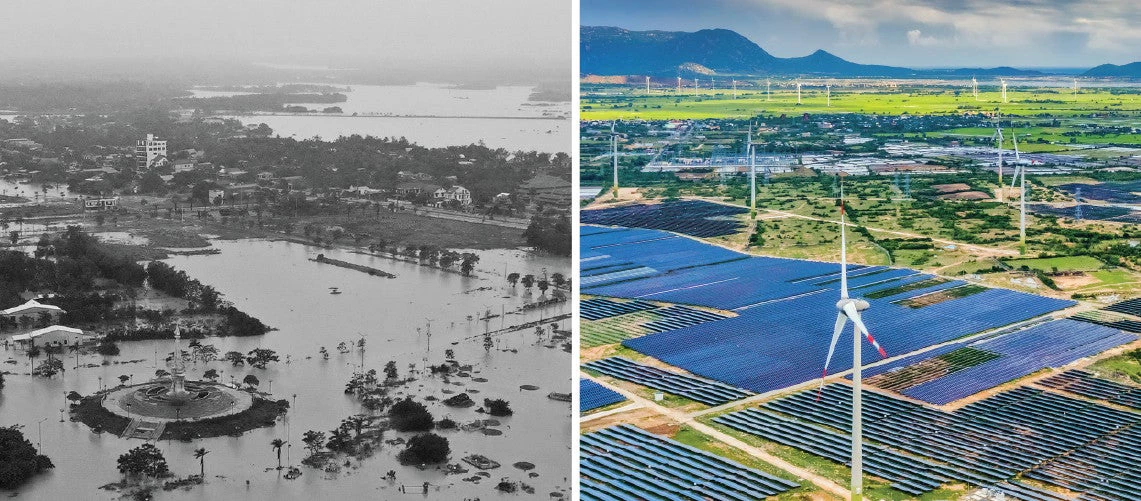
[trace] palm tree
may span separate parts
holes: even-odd
[[[204,457],[210,452],[204,448],[199,448],[194,451],[194,458],[199,459],[200,463],[200,476],[204,479]]]
[[[270,442],[272,447],[276,452],[278,465],[278,470],[282,469],[281,460],[281,451],[282,447],[287,443],[280,438],[276,438]]]

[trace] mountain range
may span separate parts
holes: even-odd
[[[662,31],[632,31],[617,27],[585,26],[581,29],[580,73],[594,75],[647,75],[656,77],[695,76],[706,74],[791,75],[846,77],[939,78],[968,78],[974,76],[1043,76],[1043,72],[1009,67],[945,69],[918,69],[851,62],[823,50],[818,50],[807,56],[786,58],[774,56],[744,36],[727,29],[707,29],[694,32]],[[1104,74],[1087,74],[1082,76],[1141,76],[1141,62],[1123,66],[1104,65],[1089,71],[1101,70]]]

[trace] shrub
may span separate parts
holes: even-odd
[[[413,431],[427,431],[432,429],[434,424],[432,416],[424,405],[413,400],[409,397],[394,404],[389,411],[389,415],[390,423],[395,430],[404,432]]]
[[[450,447],[447,439],[433,433],[427,433],[414,436],[409,440],[406,448],[398,454],[398,460],[403,464],[408,465],[441,463],[447,461],[450,451]]]

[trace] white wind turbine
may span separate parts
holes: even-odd
[[[771,79],[767,79],[766,82],[766,101],[771,101]]]
[[[975,100],[977,101],[979,100],[978,83],[976,78],[972,76],[972,93]]]
[[[750,160],[750,197],[751,217],[755,219],[756,215],[756,176],[755,153],[755,148],[752,142],[751,136],[752,134],[752,122],[750,125],[747,146],[747,154]]]
[[[830,94],[831,84],[829,83],[827,84],[826,85],[826,106],[830,108]]]
[[[1026,192],[1025,169],[1020,162],[1020,156],[1017,144],[1017,135],[1012,130],[1012,138],[1015,156],[1015,168],[1012,179],[1011,188],[1013,189],[1016,181],[1020,179],[1020,250],[1025,254],[1026,224]]]
[[[797,90],[797,104],[800,105],[801,103],[801,84],[798,80],[796,84]]]
[[[699,85],[699,79],[695,77],[694,98],[698,97]]]
[[[646,75],[645,80],[646,90],[646,94],[649,95],[650,93],[650,77]]]
[[[1001,127],[1001,121],[1000,116],[996,114],[996,131],[993,137],[996,141],[998,158],[997,164],[998,180],[999,180],[998,197],[999,201],[1002,202],[1004,197],[1003,196],[1003,151],[1002,147],[1003,141],[1003,135]]]
[[[616,201],[619,191],[618,182],[618,167],[617,144],[617,136],[615,129],[616,122],[612,120],[611,129],[612,157],[613,165],[613,197]]]
[[[827,375],[827,368],[841,334],[848,321],[853,322],[853,362],[852,379],[853,393],[852,426],[851,477],[851,500],[863,500],[862,435],[862,344],[860,338],[861,333],[878,351],[881,357],[887,358],[886,352],[873,338],[862,321],[860,312],[868,309],[870,305],[865,300],[849,297],[847,284],[846,261],[846,227],[844,218],[843,186],[841,182],[841,221],[841,299],[836,303],[837,317],[832,338],[821,381],[821,390]]]
[[[1001,96],[1004,104],[1008,102],[1007,95],[1007,81],[1004,79],[1000,79],[1001,81]]]
[[[732,82],[733,94],[733,99],[737,99],[738,95],[737,92],[737,88],[735,78]]]
[[[677,93],[679,93],[680,94],[682,90],[682,84],[681,80],[682,80],[680,76],[678,76],[677,79]]]

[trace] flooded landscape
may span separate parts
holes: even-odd
[[[238,307],[276,329],[263,336],[203,339],[223,351],[271,348],[282,360],[264,370],[232,366],[224,360],[187,366],[188,377],[197,379],[210,367],[222,372],[222,381],[254,374],[261,380],[260,390],[295,404],[274,427],[254,430],[239,436],[186,441],[156,441],[176,476],[198,472],[194,449],[207,448],[205,485],[162,493],[164,499],[215,499],[240,493],[248,499],[310,499],[316,496],[387,497],[404,485],[418,489],[428,481],[430,499],[494,498],[501,478],[526,484],[544,497],[549,493],[569,493],[570,403],[547,398],[550,392],[570,393],[569,371],[543,369],[567,365],[566,340],[553,342],[550,328],[538,336],[533,327],[494,335],[490,350],[483,349],[483,332],[569,314],[569,303],[524,311],[515,311],[541,294],[536,290],[530,298],[523,286],[508,286],[502,270],[532,274],[568,272],[566,261],[515,250],[482,251],[473,278],[395,260],[280,241],[254,240],[214,241],[221,254],[173,257],[167,262],[219,290]],[[81,423],[59,420],[67,391],[89,394],[127,374],[137,381],[153,378],[156,367],[162,367],[171,341],[120,342],[121,355],[111,357],[82,353],[76,370],[74,356],[67,357],[63,376],[49,379],[30,377],[27,357],[13,349],[5,352],[8,385],[0,395],[0,422],[21,424],[34,443],[42,430],[42,452],[51,457],[57,467],[20,488],[20,499],[50,500],[78,494],[87,499],[116,498],[118,494],[97,489],[120,478],[114,459],[140,442],[97,433]],[[402,467],[395,458],[402,445],[383,445],[376,455],[330,473],[304,468],[301,478],[285,480],[269,443],[276,437],[287,441],[283,463],[297,466],[305,453],[299,438],[306,430],[330,430],[349,415],[368,413],[355,398],[340,391],[355,371],[360,371],[362,360],[365,369],[379,369],[392,360],[403,378],[414,371],[413,380],[393,392],[424,402],[437,419],[448,417],[462,424],[489,417],[470,408],[449,408],[438,401],[465,391],[478,402],[487,397],[510,401],[515,415],[498,419],[501,436],[457,429],[439,432],[451,441],[451,464],[459,464],[470,472],[447,474],[441,468]],[[396,275],[392,280],[310,261],[319,252],[336,259],[380,269]],[[470,376],[430,376],[423,368],[445,362],[447,349],[461,365],[472,365]],[[479,453],[501,464],[478,483],[463,481],[480,471],[458,459]],[[384,439],[408,438],[412,434],[387,431]],[[511,465],[521,461],[536,465],[526,472]],[[342,341],[353,347],[347,354],[334,349]],[[508,315],[481,322],[488,312]],[[396,470],[395,482],[383,477],[388,470]],[[556,320],[562,330],[569,328],[569,319]],[[331,353],[327,361],[319,353],[323,346]],[[364,338],[363,354],[354,344]],[[328,293],[335,286],[342,294]]]

